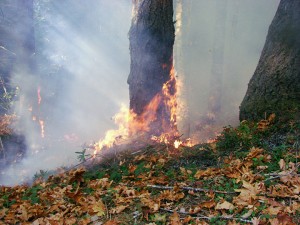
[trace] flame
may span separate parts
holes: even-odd
[[[179,148],[179,147],[182,143],[183,142],[179,140],[175,140],[174,142],[174,146],[176,149]]]
[[[176,127],[177,123],[176,120],[177,104],[176,91],[177,93],[176,84],[175,70],[173,66],[170,72],[170,78],[163,86],[163,93],[166,105],[167,105],[170,111],[170,120]]]
[[[45,138],[45,134],[44,125],[44,121],[43,120],[39,120],[40,127],[41,131],[41,137],[44,138]]]
[[[160,105],[163,101],[167,107],[170,112],[170,120],[173,124],[173,126],[176,126],[176,94],[175,96],[176,91],[172,90],[173,85],[176,84],[175,73],[174,69],[172,69],[171,76],[170,80],[164,84],[162,89],[162,93],[158,93],[150,102],[145,108],[143,113],[140,115],[135,114],[132,110],[130,110],[124,105],[122,105],[120,111],[113,117],[114,123],[118,125],[118,129],[112,130],[114,129],[109,130],[105,133],[105,137],[98,142],[93,146],[95,155],[104,148],[110,148],[119,143],[123,140],[123,141],[128,139],[132,136],[140,135],[150,130],[150,126],[157,118],[157,112]],[[171,136],[175,133],[172,129],[169,133],[165,133],[158,137],[156,137],[158,142],[163,142],[168,144]]]

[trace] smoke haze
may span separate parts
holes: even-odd
[[[131,21],[131,1],[122,1],[92,0],[88,1],[74,0],[35,0],[37,23],[35,27],[37,69],[36,74],[25,74],[19,71],[14,78],[14,83],[20,87],[22,95],[17,111],[21,116],[21,121],[19,125],[22,129],[27,141],[28,148],[26,157],[19,163],[11,166],[4,171],[1,184],[14,184],[31,177],[41,169],[46,170],[54,169],[60,166],[69,165],[76,162],[76,151],[82,151],[81,145],[86,142],[97,141],[102,138],[107,130],[115,127],[112,117],[117,112],[122,104],[128,105],[128,88],[127,81],[130,65],[128,33]],[[176,0],[175,6],[182,2],[182,17],[174,15],[174,20],[181,18],[181,34],[176,33],[175,54],[175,63],[179,78],[184,81],[183,99],[186,103],[185,113],[181,128],[181,132],[187,136],[191,136],[196,133],[195,137],[200,140],[204,139],[198,131],[197,122],[207,113],[211,72],[213,64],[213,53],[216,28],[216,18],[225,19],[224,49],[222,87],[222,118],[218,118],[217,125],[220,127],[238,122],[238,108],[244,96],[249,81],[256,67],[265,39],[268,27],[276,11],[279,0],[226,0],[226,18],[217,17],[217,0],[193,0],[182,1]],[[41,137],[41,128],[39,120],[44,121],[45,138]],[[40,91],[41,103],[38,105],[38,87]],[[33,111],[27,111],[29,107],[33,107]],[[32,116],[38,117],[32,122]]]

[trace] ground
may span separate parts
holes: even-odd
[[[273,118],[255,123],[244,121],[236,128],[226,127],[217,139],[211,142],[188,147],[181,146],[176,150],[172,145],[164,144],[154,144],[135,150],[129,150],[106,159],[100,164],[90,165],[85,168],[79,166],[72,169],[61,171],[49,176],[49,172],[43,171],[35,175],[34,184],[11,187],[0,187],[0,224],[104,224],[108,225],[121,224],[169,224],[173,225],[190,224],[300,224],[300,218],[299,136],[300,124],[296,122],[280,125],[274,123]],[[84,155],[80,155],[81,160],[85,160]]]

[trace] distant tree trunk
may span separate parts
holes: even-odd
[[[26,77],[33,74],[35,65],[34,57],[35,49],[34,27],[33,8],[33,0],[1,0],[0,3],[0,80],[0,114],[10,113],[10,103],[14,100],[14,93],[16,89],[15,84],[12,83],[12,78],[16,73],[20,77]],[[14,133],[3,138],[2,137],[3,146],[1,146],[2,151],[8,152],[9,157],[5,158],[5,163],[10,163],[20,159],[20,155],[22,156],[26,149],[24,137],[21,135]],[[28,104],[23,107],[28,111]],[[6,156],[3,153],[0,158]],[[35,93],[35,90],[29,90],[34,93]]]
[[[32,73],[34,69],[34,63],[35,43],[34,32],[33,9],[33,0],[28,0],[24,1],[18,0],[4,0],[0,2],[0,72],[1,84],[0,90],[1,104],[5,104],[3,97],[10,93],[14,89],[10,83],[13,72],[21,72],[25,74],[28,73]],[[1,107],[0,113],[6,113],[10,109]]]
[[[134,13],[129,34],[131,63],[130,72],[128,79],[130,100],[130,108],[137,116],[137,120],[142,120],[142,116],[146,113],[147,107],[154,98],[158,97],[159,105],[152,114],[156,114],[154,119],[151,115],[151,120],[148,132],[152,134],[159,134],[168,130],[174,125],[170,120],[170,112],[163,99],[162,92],[163,85],[170,79],[171,71],[173,67],[173,49],[175,34],[173,15],[173,0],[133,0],[134,8]],[[175,83],[169,83],[169,90],[172,96],[175,94]]]
[[[300,120],[300,0],[281,0],[275,16],[270,26],[264,47],[258,65],[254,74],[249,83],[247,92],[240,106],[240,120],[250,119],[251,120],[259,120],[273,112],[282,119],[288,119],[292,115],[293,119]]]
[[[222,90],[223,80],[222,82],[223,76],[224,57],[225,39],[225,34],[227,10],[227,0],[216,1],[216,14],[215,31],[213,47],[212,55],[213,59],[212,60],[212,64],[210,82],[209,96],[208,103],[208,119],[214,121],[216,116],[221,112],[221,104]]]

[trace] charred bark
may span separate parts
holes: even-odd
[[[266,114],[274,113],[284,120],[291,119],[295,119],[300,120],[300,37],[300,0],[281,0],[275,16],[270,26],[264,47],[258,65],[254,74],[249,83],[247,92],[240,106],[240,120],[250,119],[251,120],[259,120],[265,117]]]
[[[170,78],[171,71],[173,67],[173,48],[175,36],[175,31],[173,19],[173,0],[133,0],[134,8],[134,13],[131,26],[129,33],[131,62],[130,73],[128,78],[130,101],[130,109],[137,115],[137,119],[143,115],[148,105],[156,96],[161,95],[163,86]],[[163,99],[161,98],[159,106],[155,112],[156,118],[151,122],[149,132],[153,134],[159,134],[164,131],[173,126],[170,120],[170,113]],[[169,91],[171,95],[175,95],[175,83],[169,83]]]

